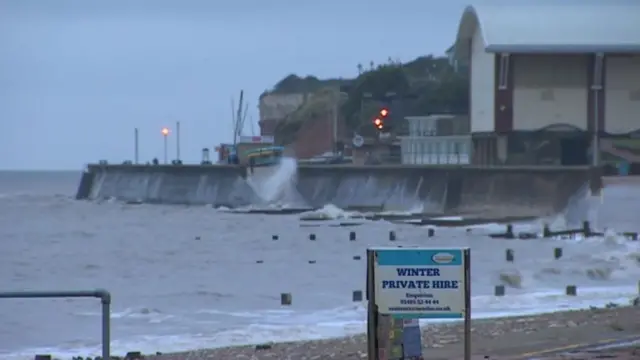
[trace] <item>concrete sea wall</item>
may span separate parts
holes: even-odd
[[[436,214],[460,214],[491,218],[507,216],[541,216],[562,211],[573,201],[584,197],[592,186],[596,190],[600,188],[598,170],[586,168],[546,167],[505,167],[397,166],[314,166],[300,168],[298,172],[297,190],[310,206],[316,207],[331,203],[342,208],[362,207],[383,210],[421,210],[425,213]]]
[[[120,200],[150,203],[179,204],[214,204],[220,206],[236,207],[249,205],[256,201],[254,193],[244,179],[246,175],[246,168],[237,166],[202,166],[190,165],[170,166],[162,165],[158,166],[146,165],[90,165],[84,175],[76,197],[94,199],[115,198]],[[92,177],[92,183],[87,192],[86,177]]]
[[[77,198],[99,199],[111,197],[127,201],[174,204],[212,204],[218,206],[239,207],[249,205],[265,205],[273,201],[292,206],[317,208],[330,203],[345,209],[363,209],[381,211],[418,211],[431,214],[463,214],[490,218],[506,216],[542,216],[560,212],[577,199],[586,195],[589,189],[598,190],[601,186],[600,170],[583,167],[502,167],[402,166],[302,165],[285,176],[276,169],[264,172],[260,167],[253,173],[244,167],[228,166],[173,165],[169,166],[105,165],[90,165],[78,188]],[[269,182],[270,194],[266,197],[259,183]],[[281,196],[273,193],[273,182]]]

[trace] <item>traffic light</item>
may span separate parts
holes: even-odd
[[[373,121],[374,126],[375,126],[378,131],[382,131],[385,130],[386,126],[385,127],[385,122],[389,114],[389,110],[386,108],[382,108],[379,112],[378,114]]]

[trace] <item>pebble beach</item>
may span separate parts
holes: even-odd
[[[560,359],[578,355],[568,353],[571,345],[582,344],[592,344],[612,339],[640,338],[640,307],[619,307],[608,309],[596,309],[548,313],[534,316],[529,316],[476,320],[472,323],[472,345],[474,358],[483,359],[524,359],[537,358]],[[265,360],[316,360],[323,359],[344,360],[367,359],[365,335],[354,336],[332,339],[209,349],[202,349],[186,352],[157,355],[147,358],[155,360],[226,360],[230,359]],[[425,359],[436,360],[463,359],[463,328],[461,323],[431,325],[422,327],[423,351]],[[634,348],[602,350],[598,353],[581,354],[582,358],[616,352],[621,356],[634,356]],[[561,351],[553,351],[560,348],[567,348]]]

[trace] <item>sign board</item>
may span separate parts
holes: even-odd
[[[272,136],[264,135],[262,136],[240,136],[239,138],[239,142],[242,143],[254,143],[269,144],[273,144],[274,142],[274,137]]]
[[[463,318],[464,314],[465,299],[464,279],[465,275],[463,253],[463,249],[426,249],[395,248],[376,251],[374,273],[376,281],[376,303],[379,313],[404,318]]]
[[[421,358],[421,338],[418,319],[465,319],[465,360],[470,358],[470,255],[469,248],[393,248],[372,248],[367,251],[367,297],[369,301],[368,331],[369,353],[369,360],[393,360]]]
[[[363,137],[359,135],[355,135],[352,140],[353,145],[358,148],[363,146],[364,144],[364,139]]]

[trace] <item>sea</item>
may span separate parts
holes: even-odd
[[[640,180],[608,184],[602,195],[591,197],[580,203],[593,227],[605,232],[603,237],[569,237],[549,239],[509,240],[489,238],[488,233],[504,231],[504,225],[491,224],[461,228],[435,228],[435,236],[427,237],[427,227],[363,219],[363,214],[344,211],[330,204],[316,211],[292,215],[251,215],[244,209],[215,208],[211,206],[171,206],[122,203],[116,200],[80,201],[73,199],[81,172],[0,172],[0,291],[106,289],[112,293],[112,354],[121,355],[131,350],[146,353],[167,352],[234,345],[345,336],[365,332],[365,302],[352,302],[352,291],[365,290],[365,250],[372,246],[471,247],[473,318],[519,315],[628,303],[638,291],[640,276],[640,241],[631,241],[616,233],[640,230],[637,219],[640,208]],[[49,353],[60,358],[100,355],[100,300],[91,298],[68,299],[0,299],[0,360],[32,359],[35,354]],[[295,162],[285,161],[261,187],[266,197],[276,198],[295,178]],[[575,226],[561,214],[553,218],[514,224],[515,232],[541,232],[543,222],[550,222],[554,230]],[[574,298],[564,295],[566,285],[576,285],[579,293]],[[495,285],[506,284],[506,296],[493,296]],[[292,305],[280,305],[281,293],[291,293]],[[505,249],[514,250],[515,262],[505,262]],[[555,248],[563,248],[563,257],[557,260],[552,256]],[[388,240],[391,230],[396,233],[396,242]],[[356,241],[350,241],[349,233],[356,232]],[[286,203],[274,203],[274,207],[286,207]]]

